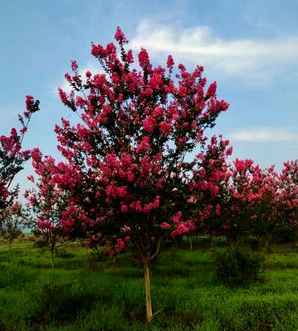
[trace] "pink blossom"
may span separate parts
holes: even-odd
[[[217,86],[216,82],[212,82],[214,83],[211,83],[207,91],[206,96],[207,98],[214,97],[216,93]]]
[[[160,228],[164,229],[168,229],[172,227],[171,226],[170,224],[166,222],[162,222],[160,225]]]
[[[170,133],[171,129],[171,124],[167,122],[163,121],[164,122],[161,122],[159,126],[161,131],[164,135],[168,135]]]
[[[123,32],[119,26],[118,26],[116,30],[115,36],[114,36],[117,41],[121,43],[127,42],[127,40]]]
[[[77,71],[78,67],[78,65],[77,61],[73,60],[72,62],[71,60],[71,68],[73,71]]]
[[[143,47],[139,53],[139,63],[142,68],[146,68],[149,64],[149,57],[147,52]]]
[[[175,224],[179,224],[177,223],[181,222],[182,217],[182,213],[183,212],[179,211],[177,213],[172,216],[172,220]]]
[[[136,150],[137,152],[138,153],[145,152],[150,149],[151,146],[150,141],[150,137],[146,136],[144,136],[138,145]]]
[[[154,118],[149,116],[149,117],[146,118],[143,122],[144,130],[150,133],[153,132],[154,129],[156,125],[156,122]]]
[[[174,61],[172,56],[170,54],[167,59],[167,66],[168,68],[172,68],[174,65]]]

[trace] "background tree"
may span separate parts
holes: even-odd
[[[297,162],[294,161],[285,163],[284,168],[279,172],[275,170],[273,166],[263,169],[251,160],[244,160],[236,159],[230,167],[230,173],[229,180],[223,183],[225,188],[222,200],[222,210],[221,219],[217,226],[217,230],[219,234],[225,234],[231,243],[242,241],[247,241],[252,236],[268,248],[274,236],[282,231],[293,234],[297,232],[297,204],[298,200],[297,172]]]
[[[39,100],[35,101],[32,96],[26,96],[26,109],[23,114],[19,114],[19,121],[21,125],[21,129],[18,131],[14,128],[11,130],[10,135],[1,135],[0,138],[0,229],[2,224],[7,218],[9,211],[15,210],[12,207],[17,197],[19,188],[16,186],[12,188],[13,181],[15,177],[23,168],[23,163],[30,158],[30,150],[22,150],[22,145],[25,134],[26,133],[33,113],[39,110]]]
[[[51,259],[52,267],[54,267],[54,261],[57,244],[63,237],[63,231],[60,219],[63,212],[68,207],[67,204],[71,203],[64,195],[65,191],[58,187],[59,178],[62,179],[63,173],[66,169],[64,163],[60,163],[56,165],[55,160],[51,157],[44,157],[42,160],[42,155],[38,149],[33,149],[31,153],[33,161],[32,163],[35,173],[39,176],[36,180],[32,175],[27,178],[35,185],[32,189],[25,192],[25,196],[28,202],[27,206],[33,219],[31,223],[31,228],[35,234],[40,235],[45,242],[46,242],[51,253]],[[72,176],[73,174],[70,168],[67,176]]]
[[[274,231],[274,237],[280,241],[296,240],[298,236],[298,160],[294,160],[285,162],[283,167],[278,177],[277,193],[275,196],[275,203],[276,219]]]
[[[13,204],[5,209],[5,214],[1,223],[0,235],[5,239],[8,240],[9,248],[11,249],[12,244],[14,240],[18,238],[21,235],[24,228],[24,215],[22,206],[19,202],[15,201]]]

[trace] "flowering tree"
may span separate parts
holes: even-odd
[[[25,196],[27,199],[29,208],[33,213],[35,219],[32,223],[35,232],[41,234],[48,244],[51,254],[52,267],[54,267],[54,260],[56,245],[59,238],[63,235],[62,226],[60,219],[62,213],[66,206],[69,202],[64,195],[62,190],[56,184],[58,180],[57,176],[61,176],[65,168],[63,163],[59,163],[56,167],[55,160],[51,157],[46,157],[42,159],[42,155],[36,147],[31,153],[33,162],[32,163],[35,172],[38,176],[37,182],[32,175],[27,178],[36,186],[33,188],[25,192]],[[73,175],[69,171],[68,176]]]
[[[297,238],[298,222],[298,160],[293,161],[289,161],[285,162],[283,167],[278,177],[278,182],[277,193],[275,199],[276,213],[278,221],[275,227],[280,231],[285,228],[287,231],[292,232]]]
[[[243,238],[252,235],[262,240],[268,245],[272,238],[273,234],[283,228],[287,228],[290,231],[297,231],[298,201],[297,161],[293,161],[285,163],[284,167],[280,173],[275,170],[273,166],[263,169],[251,160],[244,160],[236,159],[230,168],[231,175],[228,181],[224,183],[226,197],[222,202],[222,211],[221,220],[218,225],[219,233],[224,233],[229,238],[231,242],[236,242]]]
[[[22,143],[33,113],[37,111],[39,106],[39,101],[35,100],[30,96],[26,96],[26,111],[18,117],[22,127],[18,132],[14,127],[8,136],[4,135],[0,136],[0,227],[6,218],[7,218],[9,211],[13,210],[12,206],[18,193],[18,186],[11,188],[14,179],[17,173],[19,173],[23,168],[23,163],[30,158],[30,151],[22,149]]]
[[[228,158],[232,153],[232,148],[229,144],[229,141],[222,138],[213,136],[205,151],[197,155],[199,161],[197,167],[193,169],[193,176],[189,188],[192,193],[191,199],[186,200],[189,204],[188,208],[193,212],[195,209],[198,216],[196,224],[196,232],[202,233],[206,233],[210,235],[222,235],[224,226],[223,221],[224,218],[223,211],[228,204],[230,191],[229,190],[229,184],[232,173],[228,161],[227,163]]]
[[[273,214],[274,202],[277,186],[277,175],[273,167],[266,170],[261,169],[259,165],[248,159],[244,160],[236,159],[230,168],[231,174],[229,181],[227,183],[227,196],[222,216],[224,220],[221,224],[221,233],[225,233],[231,242],[239,241],[241,238],[246,237],[251,234],[255,234],[261,237],[270,231],[269,227],[272,225],[271,219]]]
[[[197,66],[191,73],[181,64],[175,67],[173,58],[169,55],[165,67],[159,66],[154,67],[146,50],[141,48],[136,61],[131,50],[126,50],[127,39],[118,27],[115,36],[118,47],[112,42],[105,47],[92,43],[91,53],[98,60],[102,70],[96,73],[86,72],[83,76],[79,73],[77,61],[72,62],[72,74],[65,74],[71,88],[70,94],[59,88],[60,98],[65,105],[79,116],[79,122],[73,125],[63,118],[62,124],[55,129],[59,143],[58,148],[65,158],[65,162],[49,167],[51,180],[42,182],[51,185],[62,194],[67,203],[65,208],[59,212],[59,221],[64,231],[70,234],[84,234],[93,242],[103,245],[108,244],[110,248],[110,256],[119,253],[129,246],[142,263],[144,267],[147,321],[151,321],[152,317],[150,282],[150,263],[159,253],[161,244],[164,239],[185,235],[196,230],[200,221],[207,217],[203,212],[206,203],[200,205],[202,198],[197,192],[203,187],[195,185],[199,178],[204,177],[201,181],[212,197],[216,197],[218,192],[216,182],[223,180],[221,156],[231,153],[225,141],[213,138],[209,147],[205,129],[214,127],[217,116],[229,107],[225,101],[216,99],[216,82],[206,87],[207,81],[203,76],[203,67]],[[32,156],[38,174],[44,176],[39,170],[47,160],[35,152]],[[194,201],[198,201],[199,208],[189,208]],[[43,196],[48,190],[41,188]],[[216,150],[226,151],[216,154]],[[201,170],[206,166],[205,173]],[[209,157],[205,157],[207,150]]]
[[[19,202],[15,201],[13,201],[15,202],[5,209],[5,216],[2,221],[1,224],[0,235],[7,239],[9,244],[9,248],[11,248],[13,242],[21,233],[23,226],[24,222],[24,215],[22,206]]]

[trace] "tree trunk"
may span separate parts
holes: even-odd
[[[54,238],[52,234],[50,237],[50,243],[51,259],[51,265],[53,270],[55,267],[55,261],[54,263],[55,255],[55,246],[56,242],[55,241],[55,236]]]
[[[144,266],[144,281],[145,287],[146,305],[146,318],[148,323],[150,323],[152,320],[153,316],[152,311],[151,292],[150,275],[150,271],[149,262],[146,260],[145,259]]]

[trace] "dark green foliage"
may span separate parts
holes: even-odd
[[[35,240],[33,245],[35,246],[33,247],[40,248],[46,248],[48,247],[48,243],[46,239],[46,238],[39,236],[41,237],[37,237]]]
[[[297,241],[298,237],[297,229],[294,226],[287,223],[283,224],[281,224],[275,227],[275,228],[272,234],[272,241],[276,243],[288,243]]]
[[[38,318],[40,322],[58,322],[65,323],[73,320],[77,318],[77,316],[83,312],[90,310],[93,303],[97,300],[96,292],[92,291],[89,287],[79,283],[68,283],[56,284],[54,282],[47,284],[42,288],[39,299],[40,299],[40,311],[37,318]]]
[[[243,286],[247,285],[251,282],[259,280],[263,266],[264,260],[263,256],[259,253],[250,249],[249,247],[237,246],[230,247],[217,252],[216,257],[216,271],[217,279],[224,284],[230,286]]]
[[[55,251],[55,256],[58,257],[65,259],[73,258],[75,255],[71,252],[63,247],[57,247]]]

